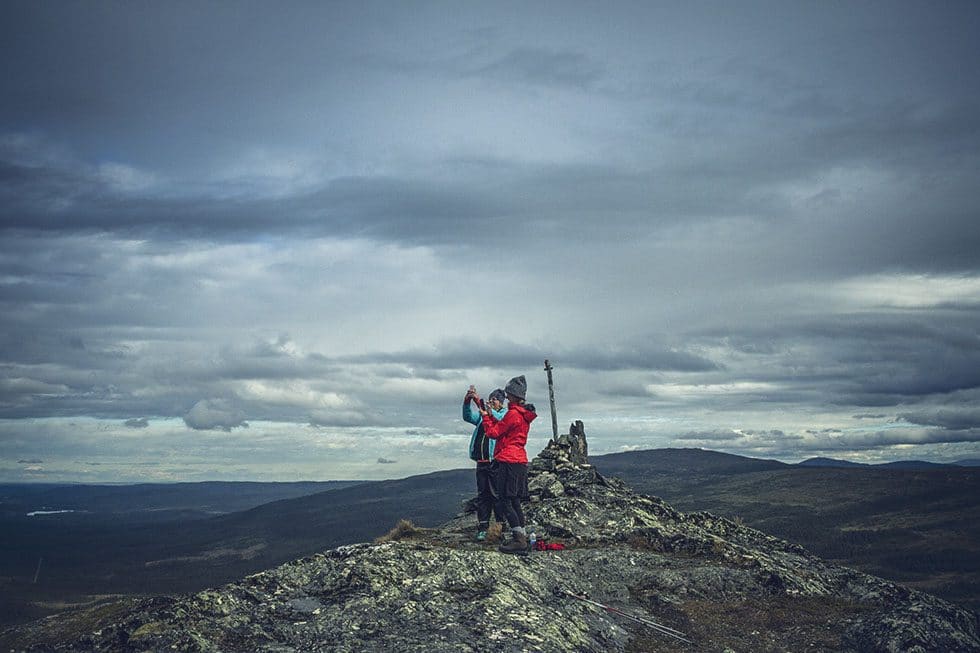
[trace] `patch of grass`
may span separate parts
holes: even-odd
[[[373,542],[378,544],[409,539],[415,539],[422,535],[425,530],[418,527],[412,522],[406,519],[400,519],[397,523],[389,532],[376,538]]]

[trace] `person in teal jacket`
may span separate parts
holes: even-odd
[[[463,399],[462,416],[465,421],[475,426],[469,445],[469,457],[476,462],[477,498],[476,504],[477,508],[478,529],[476,539],[480,541],[486,540],[491,510],[499,523],[503,523],[503,518],[497,508],[497,496],[494,486],[494,474],[492,468],[495,441],[485,435],[480,408],[481,400],[472,384]],[[505,414],[504,405],[505,394],[500,388],[492,391],[486,402],[486,408],[498,419],[502,419]],[[475,411],[471,406],[472,402],[478,406]]]

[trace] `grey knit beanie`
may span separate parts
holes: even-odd
[[[516,396],[522,400],[526,399],[526,394],[527,386],[525,377],[522,375],[513,378],[508,382],[505,388],[505,394]]]
[[[502,402],[504,402],[506,398],[504,390],[498,388],[492,391],[488,397],[488,400],[492,400],[496,399]]]

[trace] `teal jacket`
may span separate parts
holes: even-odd
[[[462,408],[462,416],[464,421],[476,425],[469,444],[469,458],[479,462],[492,460],[496,441],[485,436],[480,412],[472,409],[470,401],[464,401]],[[491,410],[491,414],[499,421],[506,413],[506,407],[498,411]]]

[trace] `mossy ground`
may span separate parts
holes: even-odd
[[[0,633],[0,650],[19,650],[34,646],[72,641],[98,630],[132,611],[133,607],[139,603],[139,599],[121,599],[98,604],[90,607],[77,609],[35,622],[31,626]]]
[[[623,623],[633,636],[625,650],[629,653],[663,653],[685,651],[710,653],[728,650],[781,653],[790,650],[797,652],[831,653],[847,648],[842,641],[845,625],[867,609],[855,603],[828,597],[767,597],[764,601],[759,599],[721,602],[705,601],[691,601],[675,606],[656,605],[651,607],[651,612],[663,615],[659,623],[685,632],[694,644],[686,644],[657,633],[637,623]]]

